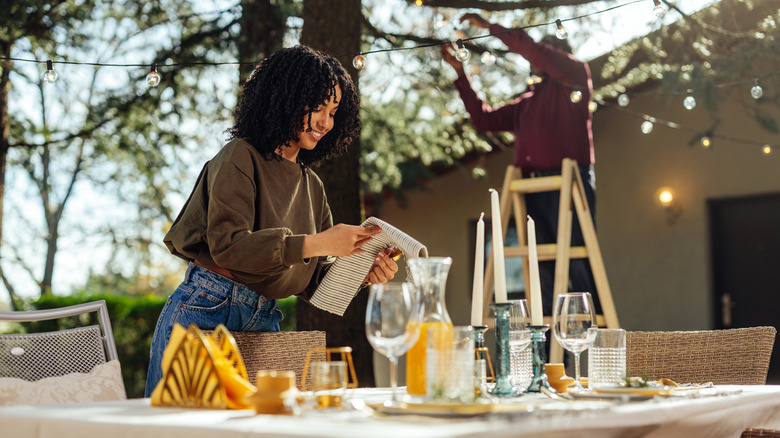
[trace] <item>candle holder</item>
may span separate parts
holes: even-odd
[[[475,396],[478,398],[490,398],[489,394],[488,383],[495,381],[495,376],[488,349],[484,344],[484,335],[489,326],[483,325],[478,326],[471,326],[474,334],[475,348]]]
[[[532,364],[533,370],[533,376],[532,381],[527,390],[529,392],[540,393],[542,387],[553,390],[549,383],[545,372],[546,354],[545,334],[549,329],[549,324],[538,326],[531,326],[531,346],[533,354]]]
[[[519,391],[515,389],[510,380],[509,329],[509,317],[512,303],[491,303],[490,307],[495,316],[496,354],[496,384],[490,393],[495,396],[502,397],[512,397],[520,395]]]

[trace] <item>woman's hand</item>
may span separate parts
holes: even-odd
[[[450,44],[445,44],[442,48],[442,56],[445,61],[455,69],[459,76],[464,74],[464,70],[463,63],[459,61],[455,58],[454,51]]]
[[[304,238],[303,251],[303,257],[307,258],[319,256],[347,256],[364,253],[361,247],[375,236],[381,233],[381,228],[377,226],[371,226],[365,227],[342,224],[338,224],[322,232],[312,235],[308,235]]]
[[[393,279],[395,274],[398,270],[397,264],[389,254],[393,251],[392,247],[380,252],[376,258],[372,267],[367,277],[369,284],[381,284]]]
[[[467,13],[460,18],[460,22],[469,21],[469,25],[480,28],[487,29],[492,25],[486,20],[479,15],[474,13]]]

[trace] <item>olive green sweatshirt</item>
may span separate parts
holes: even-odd
[[[285,159],[266,159],[250,144],[240,138],[226,144],[219,153],[205,164],[187,201],[163,241],[172,254],[205,266],[217,266],[227,269],[236,280],[269,299],[277,299],[297,295],[305,299],[309,299],[335,257],[302,258],[302,248],[305,235],[318,233],[333,226],[332,218],[322,182],[313,171]]]

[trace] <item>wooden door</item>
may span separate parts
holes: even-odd
[[[711,228],[714,319],[716,328],[748,327],[766,325],[780,328],[780,194],[773,194],[708,201]],[[769,383],[780,384],[780,344],[776,340],[768,377]]]

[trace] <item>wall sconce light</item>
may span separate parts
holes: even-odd
[[[666,211],[667,219],[671,225],[681,213],[681,209],[677,203],[676,195],[673,189],[669,187],[661,187],[656,193],[656,199]]]

